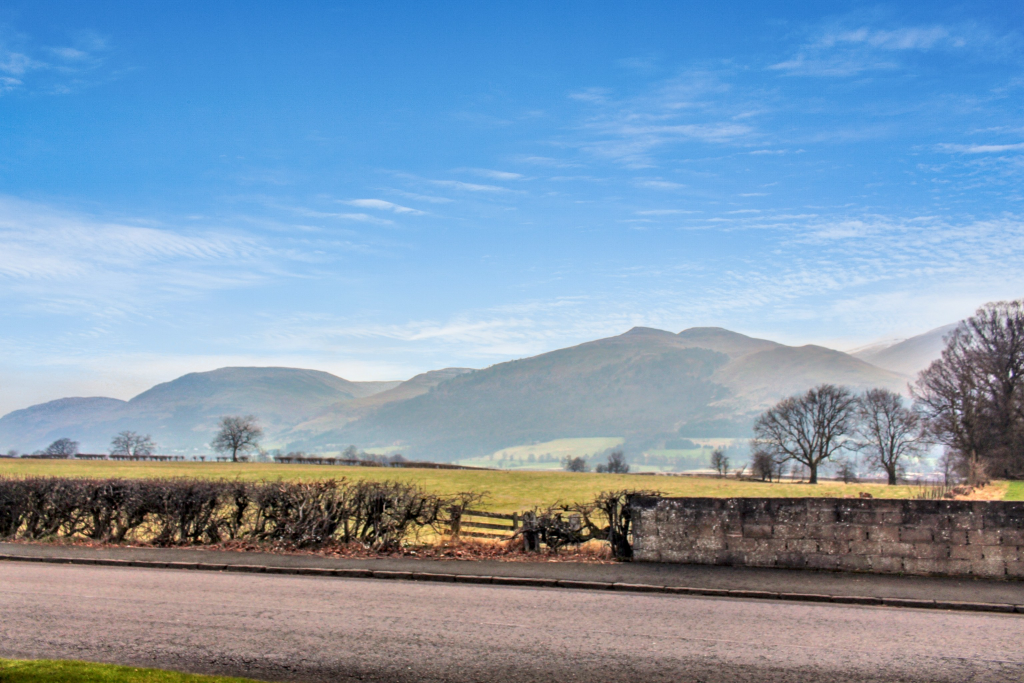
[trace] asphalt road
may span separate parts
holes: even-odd
[[[1024,681],[1024,616],[675,596],[474,585],[52,565],[9,562],[0,564],[0,658],[73,658],[285,681],[442,681],[459,682],[592,681],[596,683],[718,682],[723,681],[908,681],[951,682]]]

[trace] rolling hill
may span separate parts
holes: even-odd
[[[424,373],[404,382],[351,382],[321,371],[284,368],[229,368],[190,374],[152,388],[128,401],[101,398],[63,399],[13,412],[0,419],[0,448],[37,449],[64,435],[82,442],[83,450],[104,452],[112,436],[124,428],[151,434],[164,452],[205,453],[222,414],[257,414],[265,428],[267,445],[314,451],[337,451],[352,443],[361,447],[397,447],[410,457],[449,460],[475,456],[508,447],[563,438],[600,437],[625,438],[629,447],[654,447],[679,438],[745,436],[755,416],[778,399],[825,381],[862,389],[879,385],[903,391],[907,377],[846,354],[817,346],[792,347],[718,328],[691,328],[678,334],[649,328],[635,328],[623,334],[477,370],[450,368]]]
[[[157,385],[126,402],[108,398],[72,398],[53,401],[10,413],[0,419],[0,443],[3,447],[29,451],[41,448],[57,438],[68,437],[80,441],[84,452],[106,452],[113,435],[125,429],[151,434],[161,449],[170,452],[209,452],[207,446],[216,430],[221,415],[256,414],[270,438],[340,401],[361,399],[395,387],[399,382],[351,382],[322,371],[287,368],[228,367],[208,372],[188,374],[169,382]]]
[[[816,346],[790,347],[717,328],[694,328],[678,334],[647,328],[634,328],[625,334],[498,365],[449,379],[429,392],[404,401],[390,403],[360,419],[316,435],[308,434],[294,445],[309,449],[336,449],[348,443],[367,445],[398,445],[417,458],[456,459],[530,442],[573,437],[622,436],[635,446],[683,436],[745,436],[755,415],[779,398],[821,382],[843,383],[859,389],[880,386],[903,390],[905,378],[842,353]]]

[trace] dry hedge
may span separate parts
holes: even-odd
[[[439,532],[450,526],[453,510],[461,509],[463,500],[478,498],[472,493],[447,497],[429,494],[417,486],[399,482],[328,480],[308,483],[276,481],[231,482],[184,479],[149,480],[34,477],[21,479],[0,477],[0,539],[86,538],[103,542],[143,541],[165,546],[216,543],[229,538],[282,543],[297,547],[316,547],[332,542],[358,542],[374,548],[392,548],[427,527]]]

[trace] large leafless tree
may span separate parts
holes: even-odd
[[[220,452],[231,452],[232,461],[237,462],[239,454],[258,449],[260,439],[263,433],[254,415],[245,416],[226,416],[221,418],[220,430],[211,445],[214,450]]]
[[[915,412],[906,406],[900,394],[883,388],[868,390],[858,401],[855,448],[866,455],[866,464],[873,469],[885,471],[889,485],[895,485],[906,462],[918,457],[926,448],[922,435],[921,420]]]
[[[68,458],[74,457],[79,451],[79,442],[68,438],[60,438],[51,443],[43,452],[45,455],[58,456],[62,456]]]
[[[157,446],[150,435],[140,435],[134,431],[126,430],[121,432],[111,440],[110,455],[140,456],[147,455],[151,455]]]
[[[920,374],[912,391],[932,436],[959,456],[962,471],[974,484],[981,483],[990,475],[1013,477],[1024,476],[1024,300],[991,303],[981,308],[970,318],[962,322],[948,338],[941,357]]]
[[[806,466],[809,471],[809,484],[817,483],[818,468],[823,463],[831,460],[844,445],[854,425],[857,405],[856,396],[847,388],[829,384],[823,384],[811,389],[805,394],[784,399],[761,415],[755,422],[753,449],[768,454],[777,462],[795,461]]]

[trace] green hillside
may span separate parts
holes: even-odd
[[[677,334],[646,328],[635,328],[626,334],[499,365],[445,380],[429,392],[401,402],[390,403],[363,418],[296,443],[295,447],[336,449],[347,443],[398,446],[413,457],[452,460],[480,457],[501,449],[537,441],[604,436],[623,437],[631,449],[659,447],[659,442],[683,436],[708,437],[745,437],[756,413],[782,396],[827,381],[863,388],[874,386],[903,388],[903,378],[842,353],[814,346],[789,347],[716,328],[697,328]]]

